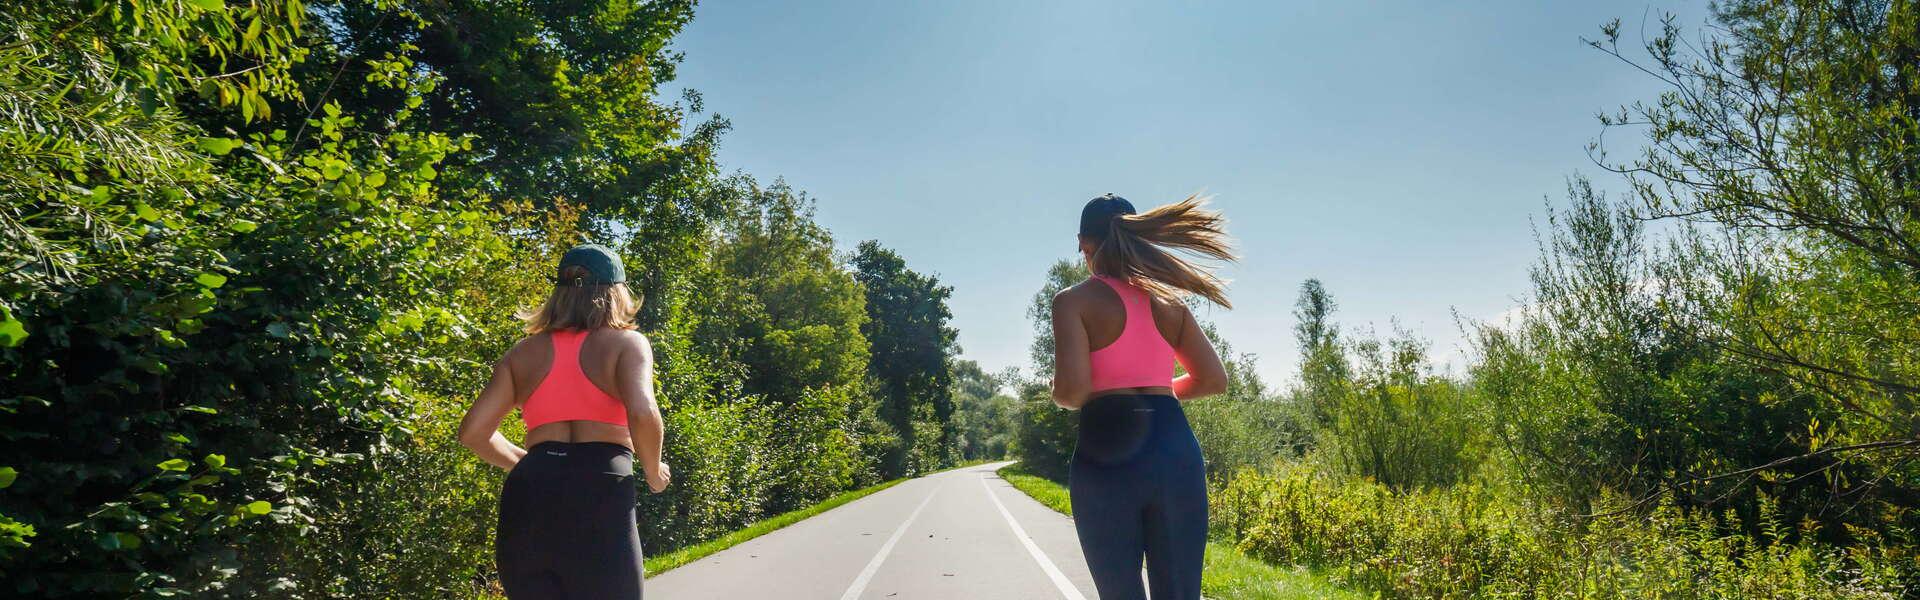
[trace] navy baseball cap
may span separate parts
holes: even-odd
[[[1135,214],[1135,207],[1127,200],[1110,193],[1090,200],[1084,207],[1080,219],[1079,234],[1093,237],[1104,237],[1109,230],[1111,220],[1117,216]]]
[[[556,272],[556,283],[578,285],[605,285],[626,282],[623,260],[612,249],[596,244],[583,244],[571,248],[561,257]],[[569,266],[580,266],[586,269],[590,275],[575,281],[561,281],[560,277]]]

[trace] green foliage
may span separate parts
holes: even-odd
[[[996,375],[986,373],[972,360],[954,359],[951,364],[955,410],[953,417],[953,426],[956,432],[958,451],[962,460],[1002,459],[1010,456],[1018,425],[1018,401],[1001,391],[1010,384],[1017,385],[1020,377],[1016,368]]]
[[[939,284],[938,278],[911,271],[897,254],[872,240],[861,242],[849,261],[866,293],[866,307],[869,317],[862,329],[873,350],[869,370],[880,405],[879,419],[890,426],[901,442],[882,459],[881,471],[885,478],[927,472],[954,463],[957,445],[950,419],[954,410],[948,362],[957,352],[956,331],[947,325],[952,315],[946,303],[953,288]]]
[[[636,3],[625,0],[594,0],[581,2],[502,3],[473,1],[384,3],[342,2],[319,5],[315,11],[328,17],[314,22],[328,54],[367,56],[411,52],[422,68],[440,76],[441,91],[416,103],[374,90],[334,90],[346,105],[419,112],[421,129],[472,137],[476,151],[453,159],[449,176],[457,185],[501,198],[530,200],[544,208],[557,198],[585,207],[584,218],[618,216],[642,220],[649,234],[668,238],[697,233],[698,224],[719,218],[724,207],[688,193],[711,169],[711,148],[727,124],[718,120],[683,129],[685,113],[700,111],[696,96],[689,96],[690,106],[661,103],[657,87],[673,79],[679,56],[668,48],[671,39],[693,18],[693,1],[683,0]],[[307,76],[324,86],[336,59],[314,62]],[[648,285],[649,299],[665,289]]]
[[[1300,375],[1301,383],[1294,396],[1310,410],[1316,424],[1322,426],[1331,424],[1333,407],[1346,392],[1345,386],[1352,376],[1351,367],[1336,324],[1331,319],[1338,305],[1318,279],[1309,279],[1302,284],[1294,313],[1297,320],[1295,335],[1301,357]]]
[[[682,131],[683,116],[700,111],[696,94],[669,106],[654,96],[678,59],[666,43],[690,17],[691,4],[242,3],[195,0],[124,4],[31,2],[8,11],[0,71],[0,272],[0,447],[7,458],[0,504],[0,594],[12,597],[471,597],[490,593],[492,517],[500,475],[453,441],[452,430],[486,369],[519,334],[510,312],[546,293],[554,253],[587,238],[623,247],[644,305],[640,324],[655,340],[675,488],[640,505],[648,551],[671,550],[877,480],[884,430],[868,383],[867,290],[833,255],[831,237],[811,219],[810,201],[783,186],[715,178],[710,148],[726,122],[715,119]],[[920,429],[940,434],[947,414],[925,413]]]
[[[1817,478],[1880,514],[1910,512],[1914,507],[1915,457],[1920,455],[1920,314],[1912,310],[1920,280],[1920,116],[1920,7],[1907,0],[1748,0],[1717,6],[1713,31],[1694,42],[1669,17],[1658,34],[1645,35],[1645,58],[1629,57],[1619,47],[1619,24],[1608,24],[1592,46],[1659,77],[1668,93],[1603,116],[1603,125],[1646,127],[1644,150],[1608,168],[1626,175],[1633,217],[1702,225],[1679,239],[1656,273],[1678,327],[1713,345],[1733,368],[1764,374],[1761,402],[1780,399],[1809,413],[1781,427],[1796,456],[1771,475]]]
[[[1371,338],[1354,342],[1352,351],[1356,358],[1353,379],[1337,387],[1326,413],[1328,421],[1318,438],[1324,456],[1345,471],[1400,490],[1448,485],[1466,478],[1478,462],[1471,449],[1479,445],[1469,423],[1467,393],[1457,383],[1425,373],[1425,345],[1404,333],[1384,344]]]
[[[1737,517],[1687,511],[1666,504],[1647,514],[1621,514],[1577,522],[1475,483],[1403,494],[1372,482],[1326,476],[1300,464],[1267,473],[1245,471],[1212,496],[1214,527],[1232,536],[1243,551],[1280,564],[1323,565],[1345,582],[1398,598],[1897,598],[1903,592],[1893,573],[1893,556],[1854,553],[1808,541],[1771,510],[1761,511],[1758,524],[1768,535],[1725,535]]]
[[[1911,596],[1913,587],[1913,330],[1915,152],[1916,8],[1909,2],[1748,1],[1717,7],[1718,31],[1691,43],[1670,19],[1645,47],[1652,63],[1639,65],[1675,90],[1602,119],[1607,126],[1646,126],[1649,149],[1637,159],[1611,168],[1628,175],[1632,200],[1616,203],[1574,177],[1566,209],[1551,212],[1532,302],[1511,321],[1476,327],[1478,355],[1466,383],[1426,377],[1415,341],[1343,343],[1326,321],[1333,305],[1317,282],[1304,286],[1300,303],[1303,397],[1322,427],[1309,460],[1238,474],[1214,497],[1218,525],[1269,561],[1326,566],[1352,582],[1394,597],[1689,597],[1882,598]],[[1617,22],[1593,45],[1619,58]]]
[[[244,595],[297,589],[297,573],[259,566],[259,551],[306,534],[329,514],[327,483],[347,483],[405,432],[412,394],[430,390],[435,373],[462,364],[453,348],[480,331],[438,305],[427,291],[445,280],[478,280],[507,248],[485,216],[435,193],[432,167],[460,146],[453,137],[372,131],[330,103],[325,115],[310,121],[311,143],[295,148],[284,129],[260,129],[231,140],[187,146],[184,135],[153,142],[201,156],[143,168],[171,170],[160,176],[107,163],[76,163],[61,155],[9,154],[41,162],[67,181],[93,185],[8,203],[28,219],[29,242],[8,248],[37,256],[0,285],[20,319],[39,333],[0,355],[11,375],[4,405],[13,414],[1,435],[25,469],[3,500],[8,515],[36,525],[35,549],[4,564],[10,586],[30,594]],[[216,87],[211,95],[235,94],[244,107],[282,83],[249,77],[238,93]],[[424,76],[385,82],[398,94],[422,94],[432,80]],[[147,44],[170,29],[126,26],[113,30]],[[259,35],[203,24],[190,37]],[[387,319],[410,314],[432,330],[397,330]],[[278,74],[285,64],[268,64],[253,73]],[[166,63],[155,68],[180,77],[183,67]],[[267,111],[242,109],[247,121],[265,117]],[[236,47],[258,49],[259,40],[244,39]],[[96,100],[134,105],[138,98]]]
[[[1069,516],[1073,514],[1070,495],[1067,489],[1055,480],[1031,473],[1024,463],[1016,463],[997,470],[996,474],[1015,488],[1052,510]]]
[[[1182,407],[1200,445],[1210,481],[1217,484],[1241,468],[1267,465],[1276,458],[1297,456],[1311,443],[1313,425],[1301,400],[1272,394],[1257,374],[1257,364],[1253,356],[1234,352],[1230,343],[1209,324],[1202,324],[1221,358],[1228,378],[1227,391],[1222,394],[1183,402]]]
[[[1845,542],[1848,522],[1873,527],[1900,522],[1902,511],[1879,503],[1879,494],[1910,486],[1897,478],[1873,483],[1873,466],[1816,454],[1846,413],[1845,403],[1807,391],[1791,377],[1727,351],[1719,336],[1742,317],[1724,311],[1715,323],[1696,322],[1678,307],[1704,300],[1692,293],[1705,242],[1689,232],[1660,253],[1648,249],[1640,221],[1577,178],[1570,189],[1571,207],[1551,215],[1552,232],[1535,275],[1537,302],[1507,328],[1482,327],[1476,343],[1482,358],[1473,368],[1478,418],[1508,454],[1519,476],[1540,491],[1583,511],[1599,510],[1595,500],[1608,490],[1644,499],[1667,494],[1680,505],[1735,506],[1754,524],[1760,492],[1773,497],[1789,522],[1812,517],[1827,525],[1817,533],[1829,541]],[[1835,492],[1865,498],[1858,511],[1829,511]],[[1718,475],[1765,465],[1750,478]],[[1796,472],[1826,474],[1822,477],[1791,477]]]
[[[1026,472],[1060,482],[1067,480],[1069,466],[1077,439],[1078,415],[1054,404],[1048,383],[1041,381],[1030,381],[1021,384],[1018,390],[1018,427],[1014,447],[1014,456]]]
[[[743,174],[724,181],[711,193],[728,196],[723,203],[734,208],[713,243],[711,279],[700,284],[719,297],[699,304],[724,312],[701,320],[700,338],[731,344],[716,349],[746,368],[745,393],[764,395],[777,402],[789,402],[809,389],[827,386],[857,386],[864,383],[869,344],[861,332],[869,317],[861,284],[835,261],[832,236],[812,219],[812,200],[779,182],[766,189]]]

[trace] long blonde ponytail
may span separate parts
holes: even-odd
[[[1224,292],[1225,281],[1213,274],[1212,269],[1169,251],[1173,249],[1228,262],[1237,260],[1224,229],[1225,220],[1218,212],[1204,209],[1206,198],[1195,195],[1178,202],[1158,207],[1143,213],[1118,215],[1111,219],[1107,232],[1094,251],[1092,268],[1101,274],[1130,278],[1156,296],[1173,299],[1182,291],[1203,297],[1221,307],[1232,308]]]

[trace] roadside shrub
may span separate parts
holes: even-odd
[[[745,404],[682,399],[665,415],[670,438],[664,459],[674,468],[675,481],[664,493],[649,495],[639,505],[639,518],[645,549],[649,555],[666,552],[725,533],[767,515],[763,508],[776,475],[769,471],[768,450],[760,441],[772,429]]]
[[[1448,485],[1466,478],[1479,462],[1473,449],[1476,438],[1467,406],[1470,398],[1458,383],[1426,373],[1424,344],[1404,334],[1385,343],[1367,338],[1352,344],[1356,370],[1353,378],[1323,395],[1328,405],[1321,407],[1328,420],[1317,438],[1323,459],[1349,474],[1374,480],[1396,490]]]
[[[1216,485],[1223,484],[1228,476],[1244,468],[1263,466],[1280,457],[1296,457],[1306,444],[1308,426],[1305,415],[1292,400],[1284,398],[1240,398],[1229,395],[1199,399],[1183,403],[1182,407],[1201,447],[1209,479]]]
[[[1687,511],[1669,504],[1585,520],[1509,496],[1475,482],[1402,494],[1377,483],[1325,474],[1303,463],[1282,462],[1270,471],[1242,470],[1212,496],[1214,528],[1248,553],[1275,563],[1323,566],[1345,581],[1397,598],[1822,598],[1890,599],[1900,597],[1899,572],[1885,556],[1847,552],[1812,541],[1801,531],[1778,521],[1776,512],[1765,512],[1765,537],[1746,537],[1730,516]]]
[[[1052,402],[1049,388],[1045,382],[1030,382],[1020,386],[1018,417],[1018,435],[1015,441],[1014,455],[1019,459],[1023,471],[1059,482],[1067,482],[1068,468],[1077,439],[1077,414],[1057,406]]]
[[[329,598],[382,598],[416,596],[471,598],[486,593],[497,578],[493,568],[492,545],[499,489],[506,473],[478,459],[456,440],[455,430],[468,404],[466,398],[421,398],[410,425],[412,434],[365,461],[341,466],[332,485],[316,490],[309,510],[314,520],[307,534],[262,554],[261,567],[288,573],[302,597]],[[506,426],[508,436],[518,437],[516,420]]]

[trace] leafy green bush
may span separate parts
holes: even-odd
[[[1077,441],[1078,414],[1054,405],[1048,385],[1040,382],[1027,382],[1020,387],[1018,434],[1014,446],[1014,456],[1019,460],[1023,471],[1059,482],[1067,481],[1068,469]]]
[[[1311,424],[1312,434],[1299,436],[1319,450],[1319,456],[1349,474],[1369,478],[1399,490],[1452,484],[1471,474],[1479,463],[1481,441],[1472,409],[1474,398],[1457,382],[1428,372],[1425,343],[1402,331],[1386,341],[1370,336],[1348,341],[1331,319],[1336,305],[1330,293],[1315,279],[1302,284],[1296,315],[1302,320],[1295,328],[1303,356],[1302,382],[1292,395]]]
[[[1732,518],[1687,511],[1668,505],[1583,520],[1526,502],[1474,482],[1401,494],[1377,483],[1326,475],[1303,463],[1286,462],[1267,472],[1244,470],[1212,496],[1215,529],[1235,539],[1241,549],[1270,562],[1324,566],[1344,580],[1398,598],[1898,598],[1902,592],[1891,556],[1847,552],[1809,540],[1807,534],[1781,523],[1776,512],[1762,513],[1762,537],[1745,536]]]

